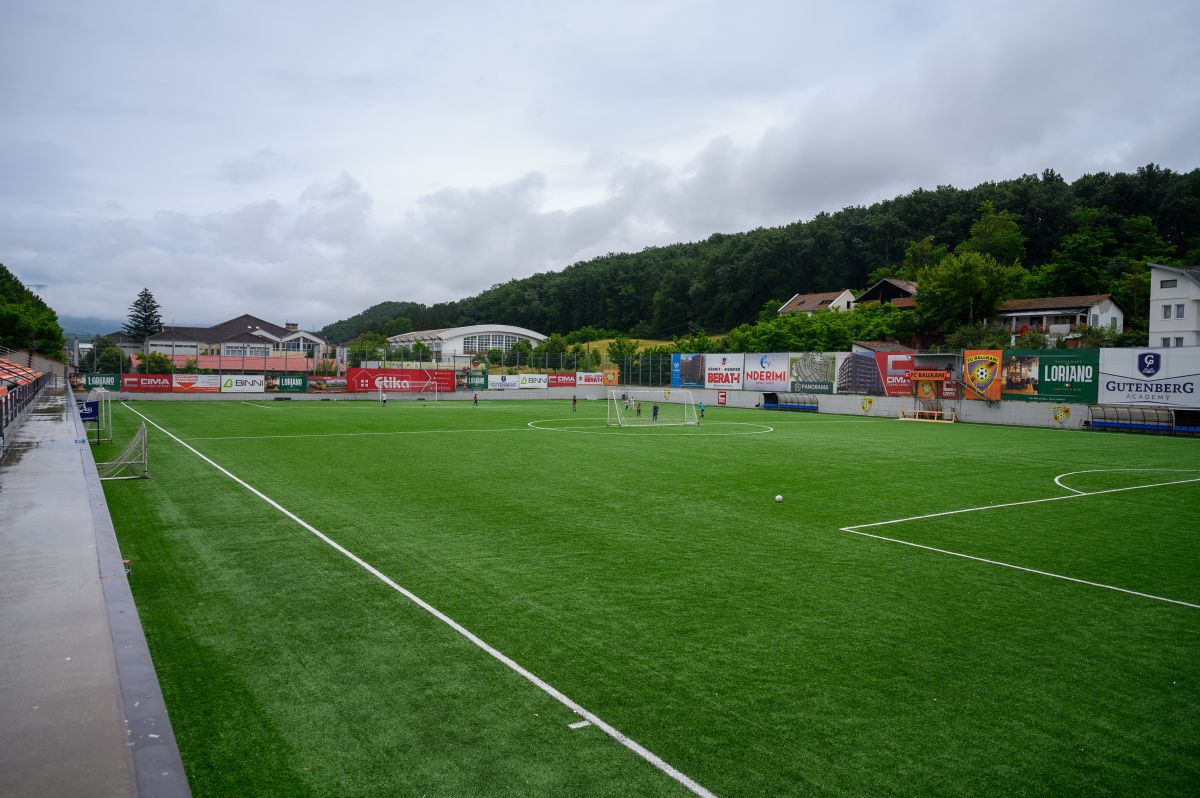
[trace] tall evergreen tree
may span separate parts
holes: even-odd
[[[160,306],[148,288],[143,288],[131,306],[127,321],[123,326],[123,332],[136,340],[144,342],[147,338],[161,331],[162,325]]]

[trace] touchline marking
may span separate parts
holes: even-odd
[[[239,403],[260,409],[271,410],[275,410],[276,408],[246,401],[242,401]]]
[[[212,436],[195,438],[191,440],[265,440],[269,438],[361,438],[373,436],[428,436],[445,432],[529,432],[529,427],[506,427],[501,430],[396,430],[389,432],[303,432],[289,436]]]
[[[1181,484],[1200,482],[1199,477],[1173,481],[1101,490],[1088,493],[1078,491],[1069,495],[983,506],[850,526],[840,528],[839,531],[956,557],[1114,591],[1200,610],[1200,604],[1165,597],[1009,563],[861,531],[862,529],[959,514],[1080,498],[1084,497]]]
[[[715,794],[674,767],[591,712],[441,611],[414,593],[400,585],[372,565],[296,515],[143,414],[123,402],[122,405],[146,421],[218,471],[253,494],[378,579],[445,624],[482,650],[582,718],[599,728],[616,741],[696,795],[705,798],[716,798]]]

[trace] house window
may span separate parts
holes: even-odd
[[[1185,314],[1185,304],[1175,304],[1175,318],[1179,319],[1183,319]]]
[[[1171,339],[1168,337],[1163,337],[1161,340],[1161,346],[1168,349],[1171,345]]]
[[[1099,326],[1099,318],[1100,318],[1098,313],[1092,313],[1090,317],[1090,326]]]
[[[1160,281],[1160,288],[1173,288],[1177,287],[1177,279],[1164,279]]]
[[[1174,342],[1175,347],[1181,347],[1184,345],[1183,341],[1184,341],[1183,337],[1175,337]]]
[[[1170,319],[1172,316],[1171,309],[1171,305],[1167,304],[1164,304],[1163,308],[1163,312],[1162,319]]]

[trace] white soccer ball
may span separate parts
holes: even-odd
[[[775,498],[775,502],[780,504],[783,500],[783,496],[781,495],[776,495]]]

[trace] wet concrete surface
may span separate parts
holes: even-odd
[[[131,729],[126,706],[131,690],[123,690],[117,661],[132,654],[140,642],[146,665],[149,659],[124,578],[117,549],[114,537],[109,543],[101,532],[112,534],[106,508],[98,525],[95,503],[103,500],[82,426],[60,392],[43,397],[12,437],[12,446],[0,463],[0,797],[186,795],[187,789],[165,714],[154,724],[164,726],[175,760],[155,761],[162,752],[153,750],[163,734],[146,735]],[[137,759],[139,738],[149,744],[141,759],[159,768],[158,779],[170,789],[145,789],[155,781]],[[142,684],[125,686],[161,700],[151,667],[152,692]],[[137,634],[129,635],[128,620],[135,624]],[[123,641],[119,650],[113,638]]]

